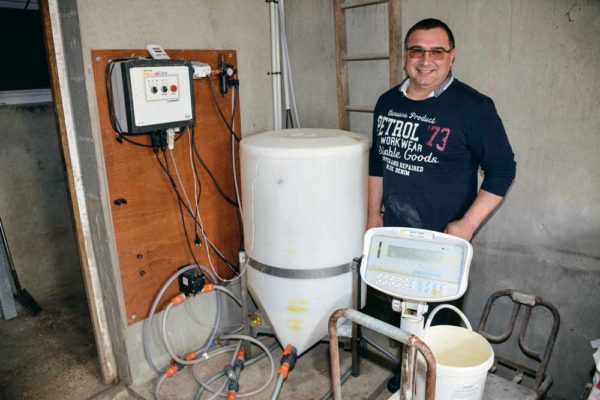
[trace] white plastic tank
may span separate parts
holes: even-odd
[[[300,354],[327,335],[328,318],[334,310],[352,305],[352,275],[350,265],[353,259],[361,255],[366,222],[369,136],[337,130],[319,129],[289,129],[252,135],[241,141],[241,174],[244,234],[249,291],[270,322],[282,346],[292,344]]]

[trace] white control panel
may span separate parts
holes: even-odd
[[[467,289],[468,274],[472,257],[472,246],[466,240],[445,234],[421,229],[401,228],[372,228],[365,234],[363,256],[360,272],[363,279],[369,286],[397,298],[415,301],[446,301],[461,297]]]
[[[152,131],[193,125],[195,120],[194,100],[192,74],[193,70],[190,62],[181,60],[169,60],[131,59],[117,62],[110,66],[110,73],[112,93],[112,101],[116,128],[122,133],[147,133]]]

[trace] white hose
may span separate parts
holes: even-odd
[[[278,130],[282,128],[281,101],[281,77],[280,72],[281,66],[280,43],[280,34],[278,21],[279,17],[276,7],[278,6],[273,2],[269,2],[270,12],[271,45],[271,68],[272,86],[273,108],[273,129]]]

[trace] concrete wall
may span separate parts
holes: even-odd
[[[44,308],[44,303],[58,297],[63,297],[82,290],[82,279],[66,185],[64,168],[52,103],[14,106],[0,106],[0,171],[0,213],[9,244],[12,257],[21,284]]]
[[[85,83],[89,105],[91,133],[90,137],[95,149],[100,181],[85,189],[86,193],[100,192],[100,202],[104,204],[104,213],[108,209],[98,121],[90,54],[91,49],[114,49],[145,48],[146,44],[155,43],[162,45],[164,49],[235,49],[238,55],[238,68],[240,83],[241,131],[246,135],[271,129],[271,103],[270,55],[269,18],[268,3],[242,0],[230,1],[207,1],[179,0],[166,2],[157,0],[146,1],[138,0],[125,3],[114,0],[101,2],[89,0],[77,1]],[[127,353],[126,367],[121,362],[119,374],[126,382],[140,385],[155,376],[146,364],[141,347],[141,333],[142,323],[124,327],[124,346],[115,346],[115,351]],[[125,321],[122,308],[122,293],[111,293],[111,300],[105,300],[109,308],[118,306],[121,310],[121,324]],[[111,254],[100,255],[101,262],[114,266],[118,265],[114,249],[114,241],[110,239]],[[187,339],[200,344],[206,336],[206,331],[195,330],[196,335],[188,335]],[[201,302],[201,307],[211,309],[211,303]],[[179,326],[181,319],[175,316],[173,326]],[[208,103],[212,100],[207,98],[195,101]],[[235,319],[239,318],[238,313],[228,312]],[[109,233],[111,224],[108,220],[106,226]],[[231,325],[232,321],[226,320],[225,324]],[[109,287],[103,284],[103,291]],[[159,367],[166,367],[166,362]]]
[[[597,206],[600,196],[598,183],[600,136],[596,133],[600,122],[600,7],[599,1],[487,0],[416,1],[402,1],[403,31],[422,18],[436,17],[446,21],[453,29],[457,45],[455,76],[492,97],[503,120],[516,155],[518,164],[517,178],[502,207],[474,239],[475,256],[465,308],[471,321],[477,321],[487,297],[498,289],[513,288],[543,296],[558,307],[563,321],[548,372],[556,379],[551,393],[558,398],[576,398],[582,393],[593,363],[589,341],[600,336],[600,321],[596,318],[600,296],[600,210]],[[301,118],[305,126],[337,126],[332,4],[325,0],[288,0],[286,4],[290,47],[296,82],[301,82],[297,90]],[[375,53],[387,45],[387,5],[348,11],[349,49],[367,49]],[[387,86],[387,71],[380,66],[356,65],[355,85],[364,100],[373,102]],[[352,130],[369,132],[370,120],[351,120]],[[541,315],[541,327],[530,332],[527,336],[536,339],[547,329],[547,315]]]
[[[125,3],[117,0],[101,1],[83,0],[77,2],[81,27],[82,42],[92,113],[96,112],[89,52],[93,49],[145,48],[146,44],[156,43],[167,49],[233,49],[238,51],[242,129],[244,135],[268,130],[271,125],[271,79],[267,74],[270,70],[270,46],[269,11],[267,3],[241,0],[220,1],[216,0],[195,1],[191,0],[160,1],[156,0],[136,0]],[[210,99],[197,99],[197,101],[210,101]]]

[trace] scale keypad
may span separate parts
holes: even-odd
[[[401,291],[405,293],[419,293],[420,295],[437,296],[442,297],[448,295],[455,285],[449,285],[444,282],[437,282],[430,280],[421,279],[413,277],[407,277],[397,274],[376,271],[371,271],[369,274],[372,282],[376,285],[391,291]]]

